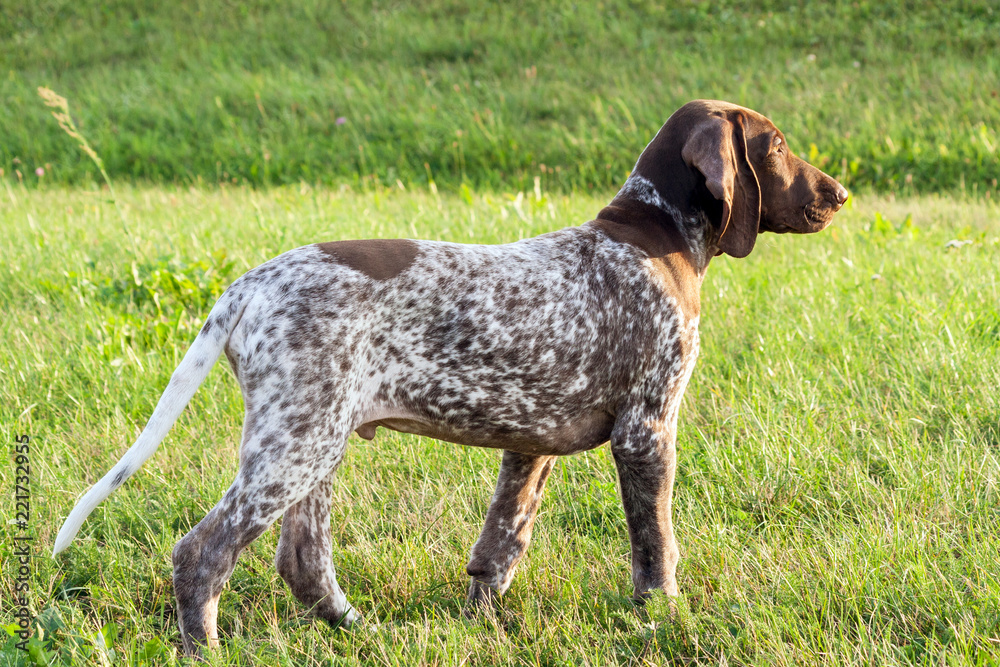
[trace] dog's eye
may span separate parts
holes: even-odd
[[[772,152],[778,153],[783,152],[784,148],[782,139],[780,137],[776,137],[772,148]]]

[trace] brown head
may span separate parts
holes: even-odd
[[[752,110],[722,101],[696,100],[685,105],[671,116],[640,157],[632,174],[647,186],[647,194],[639,198],[649,214],[655,215],[651,201],[662,202],[661,213],[671,209],[685,219],[705,217],[714,228],[707,235],[708,250],[741,258],[749,254],[759,233],[769,231],[779,233],[814,233],[826,227],[847,198],[848,191],[837,181],[793,154],[789,149],[781,132],[769,119]],[[636,189],[627,185],[608,208],[637,210]],[[650,186],[657,197],[648,196]]]

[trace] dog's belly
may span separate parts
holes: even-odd
[[[381,426],[395,431],[414,434],[469,446],[497,448],[535,455],[566,455],[594,448],[608,440],[614,424],[614,417],[607,412],[595,410],[571,416],[564,425],[553,429],[531,425],[515,426],[490,423],[489,419],[451,420],[447,421],[411,416],[389,417],[367,422],[356,429],[359,435],[371,439],[375,434],[375,427]]]

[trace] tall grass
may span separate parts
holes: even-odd
[[[1000,654],[1000,520],[1000,211],[993,202],[859,197],[823,234],[807,237],[766,235],[747,260],[716,259],[703,288],[702,354],[681,410],[676,511],[683,604],[673,620],[660,600],[641,612],[631,606],[627,533],[607,448],[561,460],[546,491],[533,545],[496,617],[462,620],[465,560],[483,519],[499,461],[497,453],[382,431],[373,443],[354,439],[337,477],[333,521],[337,573],[351,600],[370,620],[367,631],[337,632],[310,619],[274,572],[275,529],[247,549],[221,599],[222,646],[212,663],[305,665],[562,664],[995,665]],[[34,435],[32,531],[37,541],[31,596],[39,664],[177,664],[178,637],[170,577],[171,546],[218,501],[235,472],[242,411],[238,387],[220,362],[150,463],[94,513],[65,557],[47,559],[48,547],[75,498],[108,469],[139,431],[217,293],[238,274],[281,251],[319,239],[408,236],[499,243],[590,219],[606,198],[587,195],[448,193],[382,187],[375,182],[363,193],[300,186],[260,192],[245,188],[120,188],[119,199],[142,228],[138,260],[122,246],[117,217],[89,192],[52,188],[43,192],[10,185],[0,215],[0,267],[0,440],[10,443],[18,432]],[[9,539],[2,540],[0,618],[10,617]],[[9,642],[0,652],[0,664],[24,664]],[[11,489],[11,466],[4,466],[0,483]]]
[[[791,146],[855,189],[911,193],[946,191],[996,195],[1000,164],[1000,11],[991,0],[885,3],[847,1],[787,3],[725,2],[477,3],[437,0],[421,3],[381,2],[337,3],[303,0],[286,3],[126,2],[122,0],[40,0],[6,6],[0,28],[0,100],[0,166],[8,177],[34,186],[36,167],[47,170],[40,182],[85,183],[93,177],[82,155],[66,152],[63,139],[33,95],[37,86],[49,86],[69,98],[113,178],[179,183],[322,184],[418,184],[433,180],[444,188],[529,188],[537,176],[548,190],[604,188],[620,184],[640,149],[673,110],[694,97],[722,98],[769,114],[788,134]]]

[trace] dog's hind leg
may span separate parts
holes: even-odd
[[[322,428],[294,437],[279,430],[253,429],[244,433],[240,469],[234,482],[222,499],[203,520],[178,542],[173,551],[174,585],[183,644],[186,654],[198,655],[202,647],[218,646],[217,615],[219,598],[242,550],[258,537],[285,511],[303,500],[315,487],[328,478],[342,458],[349,428],[344,420],[343,427]],[[248,413],[247,424],[262,423]]]
[[[502,594],[509,586],[513,578],[515,569],[528,547],[536,514],[539,507],[545,483],[555,462],[555,456],[536,456],[504,451],[496,489],[481,534],[473,547],[467,571],[471,578],[467,601],[466,613],[471,614],[479,607],[489,606],[496,595]]]
[[[332,489],[332,479],[328,477],[323,480],[301,500],[287,510],[281,522],[281,532],[275,561],[276,569],[296,597],[316,615],[332,625],[348,627],[360,617],[348,602],[337,581],[331,555],[332,547],[330,523],[330,512]]]

